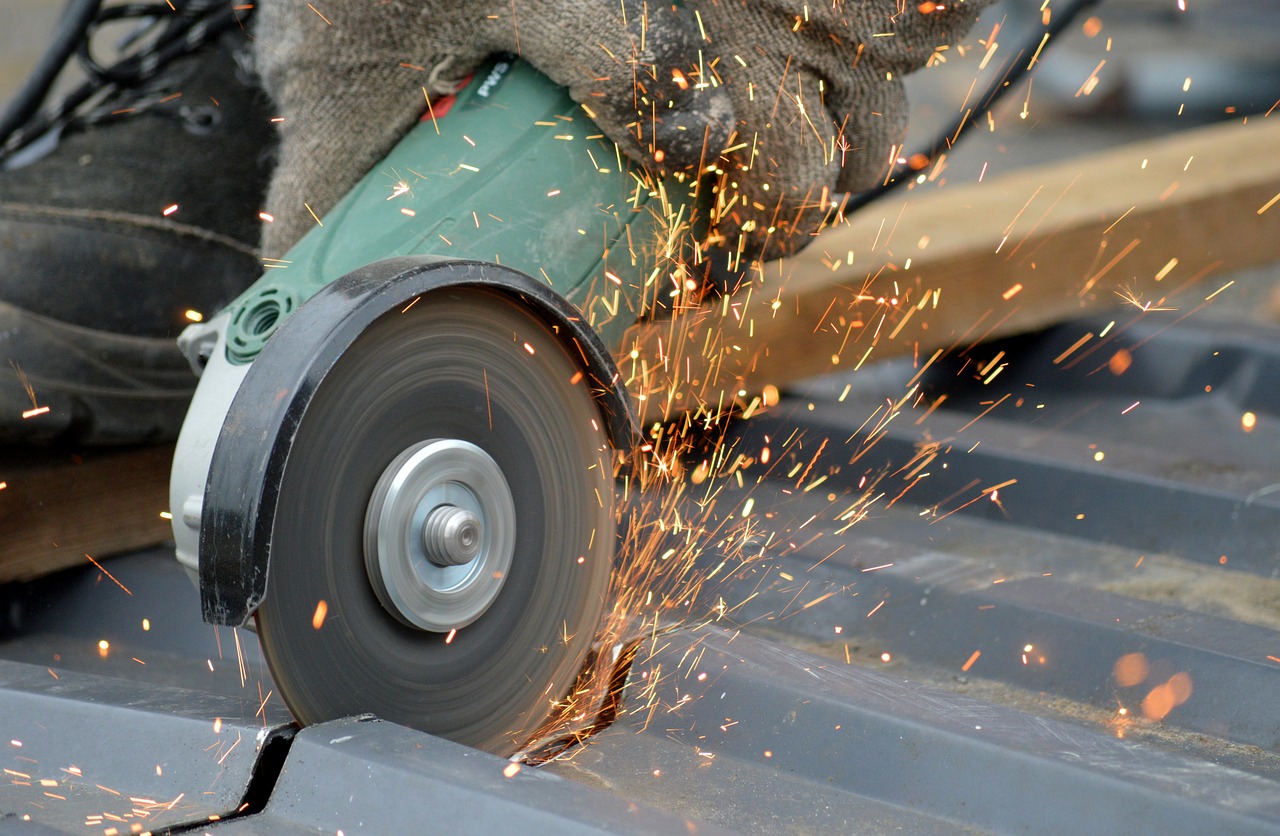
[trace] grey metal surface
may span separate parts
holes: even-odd
[[[543,770],[519,766],[502,758],[371,718],[354,718],[308,727],[295,737],[284,769],[265,809],[260,814],[217,826],[212,833],[257,833],[334,832],[383,834],[421,832],[472,834],[508,832],[557,834],[719,832],[716,828],[698,827],[681,816],[638,805],[618,796],[600,792]]]
[[[708,628],[667,636],[662,649],[633,670],[633,691],[643,691],[650,680],[658,684],[619,731],[668,738],[692,755],[706,782],[724,781],[744,761],[824,789],[820,804],[847,804],[845,793],[903,807],[912,829],[920,829],[925,815],[965,826],[1002,832],[1115,833],[1138,829],[1161,833],[1272,832],[1280,828],[1280,797],[1272,780],[1121,740],[1100,733],[923,686],[887,674],[846,665],[743,634]],[[606,781],[629,759],[630,740],[616,732],[598,743],[594,774]],[[761,799],[717,811],[723,823],[748,831],[758,828]],[[653,780],[679,784],[690,769],[677,767]],[[837,829],[856,829],[859,819],[822,823]],[[785,827],[810,823],[800,819],[773,823]]]
[[[1280,725],[1275,704],[1253,696],[1280,692],[1280,666],[1266,658],[1276,651],[1276,631],[1156,602],[1143,601],[1042,576],[1001,582],[987,565],[955,555],[902,549],[902,545],[868,538],[846,538],[857,545],[858,566],[840,553],[815,568],[814,563],[825,555],[804,550],[775,564],[780,571],[812,580],[813,596],[851,584],[866,566],[892,564],[862,580],[860,597],[836,596],[829,605],[803,610],[795,602],[795,585],[774,575],[736,615],[739,620],[786,618],[786,633],[829,642],[845,634],[835,629],[846,624],[858,641],[878,641],[911,658],[957,669],[976,650],[982,654],[970,670],[979,675],[1111,709],[1126,705],[1136,711],[1147,691],[1135,686],[1120,687],[1112,677],[1118,658],[1135,653],[1194,678],[1192,695],[1165,719],[1165,723],[1280,753]],[[887,601],[871,619],[867,612]]]
[[[242,803],[260,751],[274,735],[291,733],[286,727],[260,722],[241,700],[200,692],[14,662],[0,661],[4,781],[0,783],[0,815],[70,832],[113,827],[127,833],[135,823],[147,831],[228,814]]]

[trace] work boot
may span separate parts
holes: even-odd
[[[266,98],[256,86],[244,13],[225,0],[186,0],[171,12],[163,3],[99,7],[97,0],[72,0],[53,49],[75,43],[89,80],[50,112],[34,113],[21,92],[0,132],[0,298],[0,442],[67,440],[82,443],[129,443],[172,439],[180,428],[196,379],[174,340],[183,327],[215,313],[257,278],[261,200],[269,174],[273,129]],[[118,62],[105,68],[89,57],[95,30],[109,22],[138,25]]]

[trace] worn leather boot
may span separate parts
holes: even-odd
[[[63,440],[99,444],[159,441],[177,436],[196,379],[174,342],[183,326],[213,314],[257,278],[261,201],[270,170],[274,132],[267,98],[257,88],[244,12],[225,0],[186,0],[170,11],[165,4],[103,5],[97,0],[72,0],[50,52],[0,122],[0,374],[0,442]],[[44,106],[52,77],[75,53],[88,79],[58,105]],[[118,60],[105,67],[92,54],[109,29],[130,31]]]

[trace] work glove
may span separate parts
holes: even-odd
[[[719,247],[720,276],[748,270],[750,258],[775,258],[801,250],[832,215],[844,193],[863,191],[881,183],[899,153],[908,115],[902,76],[924,65],[936,49],[960,39],[990,0],[721,0],[685,0],[685,6],[700,17],[717,80],[730,94],[737,122],[731,145],[721,160],[712,238]]]
[[[640,0],[497,0],[457,2],[434,0],[260,0],[256,33],[258,61],[264,84],[277,103],[282,118],[279,160],[267,197],[267,213],[275,219],[264,228],[263,255],[279,258],[406,134],[427,109],[424,91],[432,98],[452,93],[493,53],[517,53],[568,91],[592,116],[600,128],[632,158],[663,170],[697,170],[705,150],[711,159],[724,147],[733,123],[726,93],[701,81],[699,50],[704,46],[693,14],[665,3]]]

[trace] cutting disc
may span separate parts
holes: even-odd
[[[576,366],[545,326],[506,295],[477,288],[435,291],[375,321],[339,359],[320,385],[302,418],[282,476],[271,542],[267,593],[256,615],[261,646],[282,697],[299,721],[308,724],[365,712],[495,752],[512,753],[545,720],[552,702],[567,694],[592,643],[604,606],[615,541],[611,457],[596,407]]]

